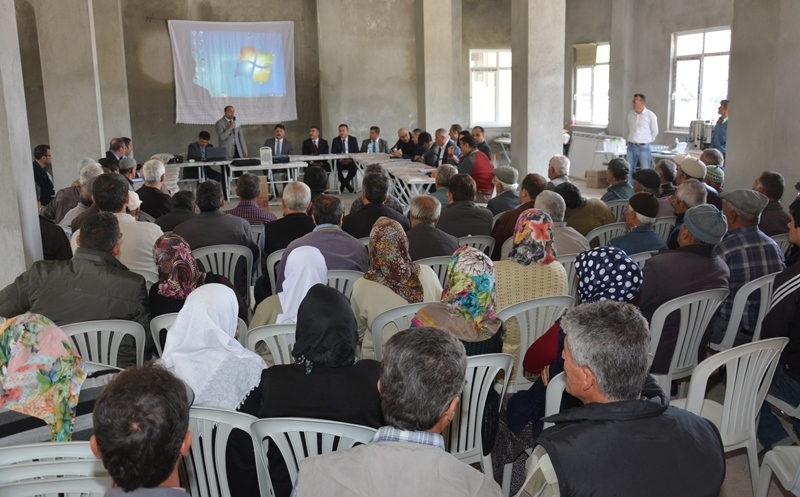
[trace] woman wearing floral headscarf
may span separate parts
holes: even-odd
[[[553,236],[553,222],[548,214],[538,209],[528,209],[519,216],[512,239],[513,243],[508,260],[495,262],[495,272],[497,284],[497,308],[502,309],[530,299],[569,294],[566,272],[562,264],[556,261],[556,248]],[[513,355],[517,365],[521,340],[519,326],[515,318],[506,323],[507,330],[504,339],[503,352]],[[512,381],[515,376],[512,372]]]
[[[418,311],[412,321],[412,326],[416,327],[431,326],[450,331],[465,344],[467,355],[475,355],[502,351],[502,336],[504,328],[502,320],[495,315],[495,284],[493,263],[484,253],[472,247],[461,246],[453,255],[448,266],[448,277],[442,293],[441,302],[427,305]]]
[[[374,358],[374,348],[371,330],[372,323],[376,316],[387,310],[404,305],[428,301],[433,302],[439,300],[442,290],[437,275],[429,266],[415,263],[411,260],[408,249],[408,239],[402,227],[398,222],[387,217],[380,217],[371,229],[369,246],[371,265],[362,278],[354,283],[352,296],[350,300],[352,309],[358,323],[359,341],[362,345],[361,358]]]
[[[149,293],[151,317],[156,317],[163,314],[179,312],[184,305],[188,296],[192,291],[206,283],[219,283],[233,289],[236,294],[238,306],[238,316],[247,322],[248,314],[246,305],[231,282],[225,276],[201,272],[188,244],[181,236],[168,232],[157,239],[153,248],[153,253],[159,276],[159,281],[151,286]]]

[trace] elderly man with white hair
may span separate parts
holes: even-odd
[[[409,253],[412,260],[417,260],[430,257],[443,256],[450,256],[459,247],[458,238],[444,232],[436,227],[441,214],[441,204],[437,198],[429,195],[420,195],[412,199],[409,213],[411,228],[407,233],[409,244]]]
[[[543,211],[550,215],[553,221],[553,226],[554,238],[556,249],[559,255],[574,254],[589,250],[590,246],[589,241],[583,235],[573,228],[567,225],[566,221],[564,220],[566,209],[565,201],[561,196],[554,192],[546,190],[540,193],[536,198],[534,207]]]
[[[548,176],[549,180],[546,187],[547,190],[553,190],[558,185],[562,183],[569,182],[570,159],[563,155],[554,155],[550,160],[548,166]]]
[[[62,220],[68,211],[74,208],[80,203],[82,187],[90,177],[95,177],[103,173],[102,167],[93,159],[85,158],[80,160],[78,164],[79,176],[71,185],[56,192],[54,199],[44,207],[40,215],[44,218],[58,224],[62,224]],[[86,167],[94,164],[95,167],[88,168]]]
[[[520,201],[519,194],[517,190],[518,171],[514,168],[509,166],[500,166],[493,170],[493,182],[496,192],[496,196],[487,202],[487,207],[495,216],[520,206]]]
[[[707,195],[707,191],[702,183],[696,179],[689,179],[679,185],[673,198],[673,204],[676,215],[676,223],[674,228],[667,240],[668,248],[675,249],[679,247],[678,238],[679,233],[686,211],[691,208],[706,203]]]
[[[144,163],[142,170],[145,183],[137,192],[142,203],[141,210],[155,219],[164,214],[171,212],[172,208],[172,201],[171,196],[161,190],[165,179],[165,167],[161,160],[155,159],[151,159]]]

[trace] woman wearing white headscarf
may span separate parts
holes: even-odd
[[[316,284],[327,284],[327,268],[324,257],[316,247],[308,246],[301,246],[291,251],[286,262],[285,279],[283,285],[283,291],[266,299],[259,304],[250,323],[250,329],[263,325],[293,323],[297,323],[297,311],[302,301],[311,287]],[[265,353],[267,348],[261,345]],[[264,355],[259,349],[259,354]]]

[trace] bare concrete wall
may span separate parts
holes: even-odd
[[[212,133],[212,142],[217,143],[212,126],[175,124],[175,96],[172,57],[167,24],[168,19],[215,21],[293,21],[295,25],[295,67],[298,114],[298,120],[286,123],[288,139],[298,144],[307,137],[308,126],[319,122],[319,76],[316,7],[316,0],[294,0],[290,2],[271,0],[256,2],[243,0],[123,0],[123,24],[132,133],[135,145],[134,155],[140,160],[159,152],[184,153],[188,144],[196,139],[198,132],[205,129]],[[259,148],[267,137],[272,136],[272,126],[245,126],[244,130],[251,153]]]
[[[29,0],[15,0],[14,4],[16,12],[18,33],[26,103],[30,141],[34,145],[49,143],[46,112],[39,47],[36,25],[36,18],[34,8]]]

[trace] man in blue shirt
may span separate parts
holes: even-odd
[[[711,146],[719,150],[724,155],[726,154],[728,115],[728,99],[723,99],[720,103],[718,110],[720,117],[712,131]]]

